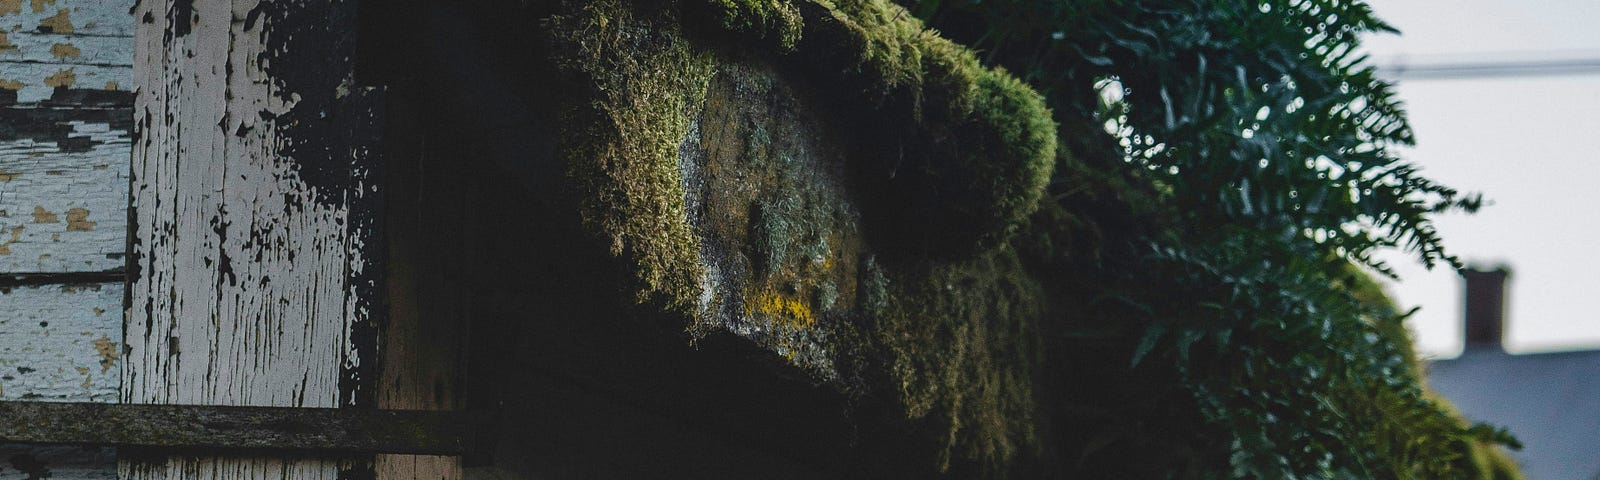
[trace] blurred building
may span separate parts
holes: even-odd
[[[1458,358],[1432,361],[1427,370],[1432,387],[1454,403],[1469,420],[1506,427],[1525,444],[1523,450],[1512,453],[1532,480],[1600,480],[1600,350],[1512,355],[1501,346],[1505,327],[1505,285],[1510,274],[1503,268],[1489,271],[1469,270],[1465,272],[1465,349]]]

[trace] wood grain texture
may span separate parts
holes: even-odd
[[[108,123],[69,119],[62,127],[64,134],[90,142],[87,148],[79,149],[53,142],[32,139],[0,140],[0,273],[41,273],[120,270],[124,267],[126,246],[127,165],[131,147],[125,130],[118,130]],[[0,111],[48,110],[44,107],[25,108],[0,107]],[[4,112],[0,112],[0,119],[10,120]]]
[[[150,1],[139,3],[134,82],[140,92],[136,100],[131,199],[136,227],[132,245],[127,367],[121,380],[124,402],[299,407],[335,407],[373,403],[361,385],[372,380],[363,374],[373,361],[371,329],[379,265],[373,216],[378,198],[369,152],[374,144],[375,94],[352,85],[347,37],[353,35],[353,2],[228,0]],[[128,479],[199,478],[334,478],[371,460],[188,457],[122,459],[119,470]]]
[[[379,408],[397,409],[453,410],[465,407],[461,393],[465,383],[463,346],[473,307],[469,276],[477,237],[473,173],[470,169],[450,168],[457,159],[447,155],[430,155],[426,139],[436,126],[429,124],[430,116],[420,111],[415,98],[391,98],[386,129],[390,139],[386,144],[386,224],[389,254],[385,276],[389,311],[379,349],[383,359],[377,394]],[[462,459],[457,456],[378,455],[374,463],[378,480],[454,480],[462,478]]]
[[[116,453],[114,448],[106,447],[15,445],[0,445],[0,480],[116,480]]]
[[[126,262],[128,160],[131,152],[133,18],[129,11],[134,0],[0,0],[0,274],[27,274],[38,283],[0,288],[0,400],[63,402],[116,402],[121,369],[123,283],[81,283],[86,279],[107,280],[114,276],[94,272],[122,271]],[[105,447],[64,447],[0,445],[0,480],[43,478],[71,480],[116,479],[115,449]],[[33,422],[29,419],[8,418],[4,421]]]
[[[307,454],[368,453],[460,454],[479,443],[473,434],[483,429],[483,417],[459,412],[330,408],[112,404],[86,402],[58,403],[0,401],[0,418],[29,418],[28,422],[0,422],[0,440],[59,445],[110,445],[126,447],[154,447],[173,451],[302,453]]]
[[[120,283],[88,285],[48,285],[0,289],[0,399],[39,401],[115,401],[118,396],[122,322],[119,314],[124,290]]]
[[[129,13],[133,0],[0,0],[0,103],[33,103],[46,101],[60,88],[104,90],[124,90],[129,89],[133,52],[134,19]]]
[[[123,294],[122,283],[21,286],[0,289],[0,400],[42,402],[115,402],[118,397],[118,380],[122,365],[120,359],[122,323],[120,314]],[[100,447],[54,447],[0,444],[0,480],[47,478],[65,480],[95,480],[115,478],[116,465],[113,449]],[[25,416],[0,416],[0,422],[28,424],[36,420]]]

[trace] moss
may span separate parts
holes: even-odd
[[[799,46],[800,56],[820,84],[838,85],[827,94],[851,104],[850,118],[838,122],[849,127],[860,155],[859,168],[868,190],[878,194],[868,204],[875,237],[895,251],[918,252],[951,259],[1003,244],[1034,210],[1053,169],[1056,152],[1056,126],[1040,95],[1003,71],[984,67],[972,52],[925,29],[919,21],[891,2],[869,0],[831,3],[817,2],[807,13],[806,37]],[[841,79],[824,79],[841,71],[858,73]]]
[[[905,415],[940,441],[942,467],[954,473],[1002,470],[1036,446],[1033,372],[1039,360],[1034,332],[1041,301],[1008,240],[1037,206],[1056,159],[1056,127],[1038,94],[1003,71],[983,67],[971,51],[939,37],[899,7],[882,0],[792,3],[785,0],[689,0],[660,3],[601,0],[565,3],[549,25],[559,65],[583,91],[571,98],[562,146],[584,226],[607,242],[621,269],[633,277],[633,298],[687,314],[732,316],[759,326],[746,336],[802,365],[832,366],[830,357],[849,357],[853,378],[880,379],[859,388],[897,399]],[[779,88],[738,66],[752,56],[809,91],[801,94],[820,116],[782,119],[824,125],[844,151],[837,162],[795,158],[797,138],[812,134],[795,127],[749,119],[791,115],[789,105],[744,103]]]
[[[567,6],[563,14],[552,17],[550,25],[557,47],[556,64],[588,86],[588,100],[569,106],[562,148],[577,195],[583,222],[591,230],[604,236],[612,255],[625,260],[638,283],[632,290],[637,301],[659,303],[670,311],[690,312],[698,293],[698,282],[704,273],[697,259],[698,242],[686,219],[681,173],[676,167],[677,150],[712,72],[711,56],[686,44],[671,9],[635,9],[622,0],[602,0]]]
[[[716,19],[719,26],[729,31],[770,41],[779,48],[785,51],[793,50],[801,35],[802,20],[796,7],[788,0],[705,0],[688,4],[691,9],[698,8],[700,14]]]
[[[963,262],[932,264],[925,270],[883,277],[870,265],[862,270],[873,279],[863,279],[869,290],[883,289],[888,301],[871,306],[878,345],[889,354],[888,372],[908,416],[924,420],[942,440],[941,468],[971,475],[981,471],[992,477],[1004,472],[1018,457],[1036,447],[1033,369],[1040,359],[1035,325],[1041,310],[1038,285],[1024,271],[1016,253],[1009,249],[998,249]],[[878,302],[876,293],[863,296],[867,302]]]

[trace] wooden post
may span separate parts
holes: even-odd
[[[133,221],[122,399],[126,403],[311,407],[375,407],[376,323],[382,255],[376,161],[378,94],[352,84],[356,3],[336,0],[144,0],[136,7],[135,118],[130,217]],[[124,479],[206,478],[229,479],[259,478],[334,479],[371,471],[371,457],[298,457],[290,458],[199,456],[132,458],[124,452],[118,470]]]

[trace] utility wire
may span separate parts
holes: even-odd
[[[1380,75],[1393,80],[1451,80],[1485,78],[1516,78],[1554,76],[1587,75],[1600,74],[1600,57],[1571,59],[1485,62],[1434,63],[1409,64],[1404,62],[1376,65]]]

